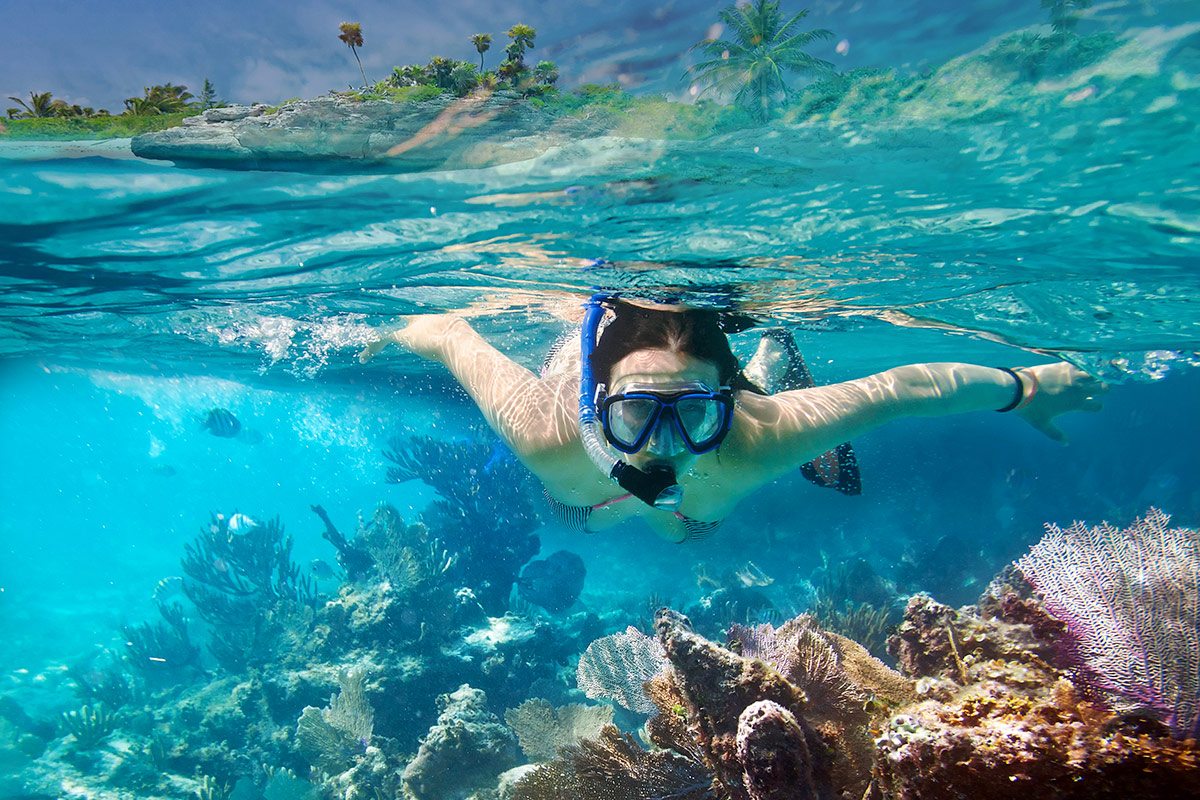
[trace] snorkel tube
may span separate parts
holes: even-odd
[[[657,467],[644,471],[621,460],[613,458],[606,449],[596,403],[597,388],[592,363],[600,326],[610,295],[597,293],[587,303],[581,334],[581,373],[579,407],[579,425],[583,445],[589,457],[599,470],[628,492],[652,507],[674,512],[682,502],[683,491],[676,481],[674,470],[668,467]]]

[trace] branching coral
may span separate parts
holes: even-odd
[[[565,748],[555,761],[542,765],[519,781],[510,795],[511,800],[559,800],[564,797],[582,800],[627,800],[631,798],[670,798],[674,800],[715,800],[719,797],[712,785],[711,776],[702,764],[668,750],[647,752],[630,737],[610,725],[604,727],[596,740],[586,739]]]
[[[1078,523],[1067,529],[1047,524],[1045,537],[1016,564],[1043,597],[1046,609],[1065,623],[1073,645],[1077,678],[1085,685],[1106,695],[1118,710],[1142,710],[1163,721],[1179,738],[1200,738],[1200,531],[1168,527],[1170,517],[1155,508],[1123,531],[1105,523],[1094,528]]]
[[[100,704],[91,706],[85,705],[79,709],[64,713],[61,717],[62,726],[65,732],[73,736],[77,747],[82,750],[95,749],[110,735],[115,731],[118,723],[118,717]]]
[[[291,559],[292,538],[285,535],[278,519],[237,531],[231,530],[228,518],[217,515],[192,543],[185,545],[183,589],[211,630],[210,650],[219,663],[229,671],[236,672],[271,657],[272,649],[267,643],[288,623],[295,612],[316,607],[317,596],[312,582]]]
[[[178,678],[180,673],[197,666],[199,662],[200,650],[191,642],[188,632],[188,621],[180,604],[159,601],[157,606],[163,621],[156,623],[143,623],[124,627],[122,631],[126,640],[126,658],[129,665],[149,681],[158,681],[167,676]]]
[[[390,483],[418,479],[433,487],[439,495],[421,519],[439,537],[444,547],[458,558],[451,573],[456,580],[470,588],[490,616],[504,613],[511,588],[521,566],[538,552],[539,541],[534,532],[540,523],[532,500],[531,474],[511,455],[497,450],[498,444],[443,442],[426,436],[407,439],[393,439],[384,455],[392,464],[386,474]]]

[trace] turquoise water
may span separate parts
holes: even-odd
[[[1017,365],[1065,359],[1112,384],[1103,412],[1063,419],[1071,443],[1057,446],[1009,415],[902,421],[855,441],[865,492],[846,498],[788,477],[750,498],[713,540],[681,546],[660,541],[638,522],[582,539],[553,524],[533,483],[518,484],[529,502],[496,501],[495,518],[534,508],[542,555],[564,548],[581,555],[588,571],[583,593],[566,619],[514,604],[514,610],[571,632],[577,644],[642,621],[651,595],[682,609],[697,604],[753,561],[772,581],[759,589],[778,616],[805,611],[829,566],[865,560],[897,601],[920,589],[954,605],[973,602],[993,575],[1040,537],[1043,522],[1128,522],[1154,505],[1185,527],[1200,524],[1200,319],[1197,29],[1183,25],[1135,32],[1132,44],[1087,72],[1040,82],[1034,94],[986,98],[986,84],[958,84],[957,102],[991,104],[992,112],[961,120],[953,103],[881,110],[865,117],[745,130],[696,142],[606,138],[553,148],[536,159],[493,167],[423,173],[246,171],[185,168],[133,158],[119,146],[0,146],[0,536],[0,690],[35,718],[51,720],[82,702],[66,668],[101,664],[124,650],[123,626],[155,618],[155,584],[179,573],[184,547],[218,514],[281,519],[299,565],[337,560],[309,506],[319,503],[347,535],[382,502],[413,522],[437,502],[437,490],[422,481],[386,482],[388,440],[423,435],[504,458],[478,414],[442,368],[393,349],[364,367],[355,357],[374,329],[403,314],[462,310],[496,346],[533,370],[596,286],[740,311],[794,332],[819,383],[831,383],[922,360]],[[215,407],[232,411],[244,428],[238,438],[215,437],[200,424]],[[488,689],[512,705],[552,680],[532,667],[529,679]],[[476,673],[442,666],[421,691],[447,693]],[[426,710],[392,732],[410,748],[434,717]],[[223,668],[206,655],[192,685],[221,680]],[[318,595],[335,597],[341,580],[317,579]],[[754,350],[753,331],[733,337],[743,356]],[[544,657],[572,664],[579,650]]]

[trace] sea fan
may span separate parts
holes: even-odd
[[[1078,678],[1086,686],[1107,696],[1117,710],[1138,710],[1152,714],[1168,726],[1177,738],[1200,737],[1200,530],[1168,529],[1169,516],[1154,508],[1123,531],[1106,524],[1089,528],[1078,522],[1065,530],[1053,524],[1046,525],[1046,535],[1016,565],[1043,597],[1046,610],[1065,623],[1072,638],[1070,657],[1076,662]]]
[[[592,642],[586,649],[577,666],[577,684],[587,697],[594,699],[601,698],[613,700],[629,710],[644,714],[656,714],[658,709],[645,693],[642,685],[649,679],[666,671],[668,665],[662,645],[631,626],[625,632],[603,637]]]

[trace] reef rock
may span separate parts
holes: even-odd
[[[498,775],[519,764],[517,739],[497,717],[487,710],[485,693],[464,683],[456,692],[439,697],[440,715],[421,745],[417,755],[404,770],[403,779],[406,791],[416,800],[463,800],[477,790],[496,787]]]
[[[832,797],[830,765],[826,748],[802,717],[807,702],[804,693],[762,660],[742,657],[693,632],[686,617],[665,609],[657,613],[655,625],[673,673],[691,733],[717,781],[734,800],[784,797],[771,786],[790,786],[796,797]],[[773,759],[760,757],[764,743],[787,744]],[[778,784],[777,781],[804,775],[807,785]],[[804,759],[801,763],[786,763],[789,757]],[[742,762],[742,754],[752,757],[750,762]]]
[[[985,617],[973,605],[954,610],[920,594],[910,600],[903,623],[888,645],[906,674],[917,679],[917,695],[926,699],[904,706],[888,720],[876,742],[874,781],[885,797],[896,800],[967,798],[974,800],[1017,800],[1021,798],[1173,798],[1195,795],[1200,786],[1200,747],[1195,740],[1173,740],[1167,727],[1152,719],[1123,717],[1102,706],[1099,697],[1083,694],[1055,661],[1055,645],[1038,637],[1055,635],[1059,630],[1038,609],[1036,600],[998,582],[982,600]]]
[[[416,102],[364,101],[337,95],[287,103],[272,111],[264,106],[215,108],[185,120],[182,126],[135,136],[130,144],[135,155],[145,158],[168,160],[187,165],[226,166],[254,169],[288,169],[368,162],[391,171],[417,171],[442,168],[478,168],[537,157],[551,147],[604,133],[595,124],[581,119],[559,117],[514,94],[499,91],[487,97],[455,98],[446,95]]]
[[[805,732],[797,718],[785,708],[769,700],[762,700],[747,706],[739,718],[736,740],[737,756],[743,767],[743,780],[748,796],[753,800],[808,800],[818,798],[811,769],[812,758],[807,745]]]

